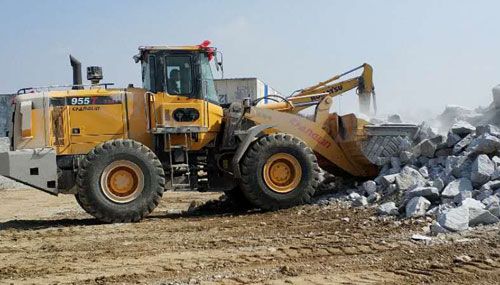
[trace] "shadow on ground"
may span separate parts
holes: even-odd
[[[199,217],[228,216],[236,216],[261,212],[259,209],[250,209],[237,205],[223,197],[217,200],[212,200],[198,204],[192,204],[188,210],[176,213],[168,213],[156,211],[150,216],[144,219],[143,221],[163,219],[173,219]],[[79,226],[91,226],[103,224],[107,224],[93,218],[63,218],[61,219],[51,219],[35,220],[31,219],[23,220],[12,220],[0,223],[0,231],[7,230],[38,230],[51,228],[55,228]]]

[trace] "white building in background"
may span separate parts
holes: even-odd
[[[270,95],[281,95],[278,91],[257,78],[230,78],[228,79],[215,79],[215,85],[219,98],[220,104],[225,104],[230,103],[236,101],[241,101],[246,98],[256,99],[259,98],[263,98],[259,104],[265,104],[271,101],[266,98]]]

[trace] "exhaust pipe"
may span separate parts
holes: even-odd
[[[71,55],[70,56],[70,63],[72,67],[73,75],[73,85],[72,89],[75,90],[83,89],[82,82],[82,78],[81,63],[75,58]]]

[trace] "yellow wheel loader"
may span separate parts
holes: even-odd
[[[74,194],[79,205],[90,214],[103,222],[132,222],[139,221],[153,211],[159,202],[165,189],[178,190],[221,191],[262,209],[279,209],[309,202],[320,182],[320,167],[333,174],[357,177],[372,177],[378,174],[378,160],[386,159],[398,151],[400,140],[416,131],[413,126],[373,126],[351,114],[342,116],[328,113],[334,97],[356,87],[365,111],[374,91],[371,68],[367,63],[353,70],[299,91],[289,97],[269,96],[267,105],[259,99],[220,105],[216,94],[210,62],[215,55],[215,66],[223,66],[217,58],[217,50],[205,43],[193,46],[148,46],[139,48],[139,54],[133,58],[141,64],[143,88],[113,88],[111,84],[101,83],[103,70],[99,67],[87,67],[87,77],[92,84],[82,85],[80,62],[70,56],[73,73],[73,85],[21,89],[15,97],[10,135],[11,151],[0,154],[0,174],[52,194]],[[363,70],[362,75],[343,81],[337,80],[359,69]],[[315,108],[314,117],[308,117],[297,112],[309,107]]]

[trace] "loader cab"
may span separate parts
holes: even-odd
[[[173,96],[185,97],[192,99],[201,99],[219,105],[219,101],[217,96],[208,54],[202,50],[191,48],[179,48],[145,47],[140,49],[140,59],[142,67],[142,74],[143,88],[152,93],[164,93]]]
[[[141,63],[143,87],[146,91],[144,98],[146,102],[146,119],[148,123],[148,132],[153,134],[157,140],[165,141],[154,148],[170,152],[171,146],[188,145],[190,150],[198,151],[213,142],[220,131],[223,115],[223,109],[219,102],[215,87],[210,60],[216,49],[203,45],[177,47],[165,46],[139,47],[140,54],[133,58]],[[187,134],[190,139],[185,139]]]

